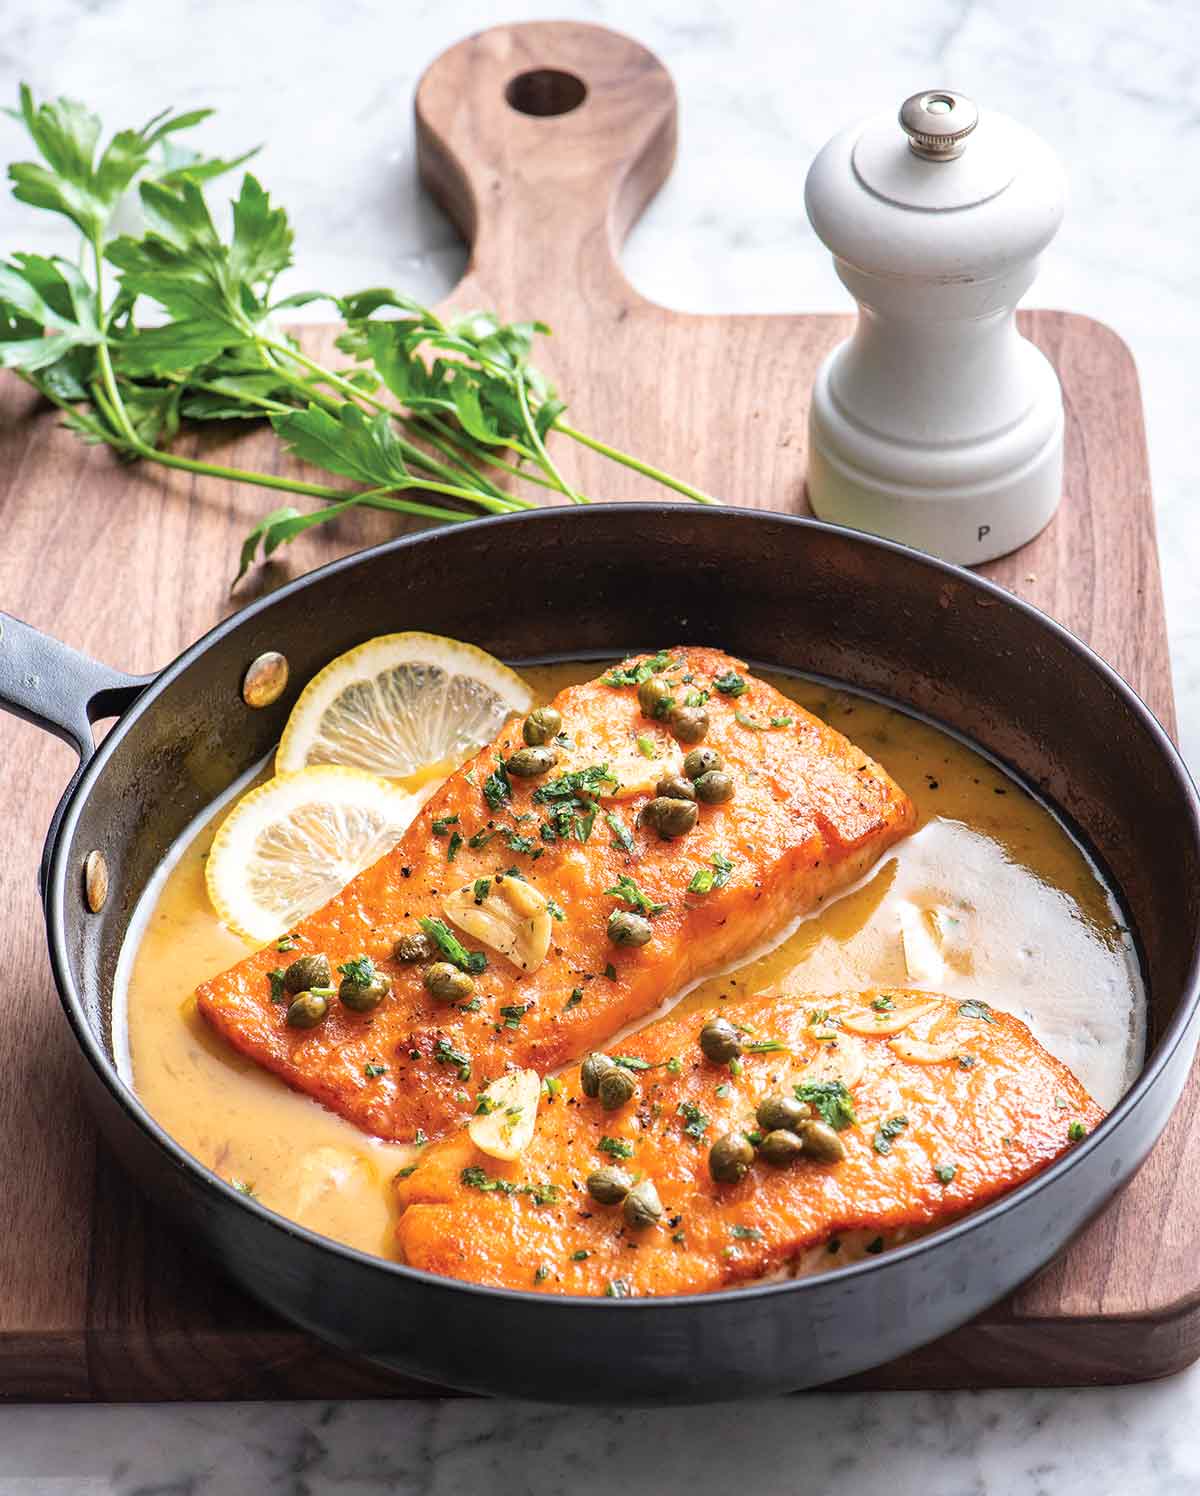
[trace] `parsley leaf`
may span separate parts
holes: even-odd
[[[363,987],[369,986],[376,978],[376,969],[373,961],[369,956],[363,955],[338,966],[337,971],[353,985]]]
[[[716,678],[713,682],[714,688],[722,694],[735,698],[740,697],[748,690],[747,684],[741,676],[731,670]]]
[[[600,1151],[615,1159],[628,1160],[634,1156],[634,1145],[626,1140],[605,1135],[601,1137],[597,1146]]]
[[[620,900],[638,912],[650,917],[654,917],[669,907],[666,902],[656,902],[643,892],[632,878],[622,873],[618,878],[617,885],[604,891],[607,895]]]
[[[468,973],[478,974],[488,966],[485,953],[468,951],[444,922],[438,918],[422,917],[418,922],[422,930],[435,941],[446,959]]]
[[[900,1114],[883,1121],[875,1132],[872,1142],[873,1148],[879,1155],[886,1155],[891,1152],[894,1141],[909,1124],[907,1116]]]
[[[681,1101],[677,1108],[677,1114],[685,1118],[684,1133],[695,1141],[702,1141],[711,1120],[693,1103],[688,1101]]]
[[[810,1105],[827,1124],[840,1131],[855,1123],[856,1119],[849,1091],[840,1080],[826,1081],[811,1081],[796,1085],[794,1089],[797,1099]]]
[[[984,1021],[988,1023],[994,1023],[995,1019],[989,1006],[984,1002],[971,999],[959,1004],[958,1011],[960,1015]]]

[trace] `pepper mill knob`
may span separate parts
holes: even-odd
[[[1063,422],[1062,390],[1051,364],[1015,327],[1015,305],[1034,280],[1038,258],[1061,225],[1065,187],[1057,158],[1033,132],[946,89],[915,93],[896,115],[879,115],[839,133],[819,152],[807,176],[806,206],[815,231],[833,254],[837,273],[860,305],[855,332],[827,356],[817,374],[810,407],[808,489],[818,517],[892,538],[961,564],[991,560],[1031,540],[1051,520],[1061,498]]]

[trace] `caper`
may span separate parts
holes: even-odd
[[[799,1133],[804,1153],[819,1162],[826,1163],[835,1163],[844,1159],[846,1155],[845,1147],[836,1131],[826,1123],[815,1119],[802,1122]]]
[[[657,782],[655,793],[657,797],[685,801],[694,801],[696,797],[694,788],[691,781],[680,775],[666,775]]]
[[[606,1205],[620,1204],[632,1188],[632,1178],[624,1171],[615,1167],[604,1167],[590,1174],[586,1181],[587,1192],[599,1203]]]
[[[533,746],[520,749],[506,760],[505,766],[509,774],[522,778],[536,777],[546,773],[557,763],[558,753],[553,746]]]
[[[614,1065],[600,1077],[598,1096],[604,1110],[615,1111],[626,1105],[636,1096],[638,1089],[636,1082],[628,1070]]]
[[[644,1179],[631,1189],[624,1198],[623,1209],[624,1219],[628,1226],[634,1229],[646,1229],[656,1224],[663,1214],[663,1208],[656,1188],[652,1180]]]
[[[593,1098],[598,1095],[600,1082],[604,1074],[614,1067],[614,1063],[608,1055],[601,1052],[592,1052],[587,1055],[581,1066],[581,1087],[585,1095]]]
[[[525,720],[523,727],[523,738],[526,745],[539,746],[550,743],[562,729],[562,716],[553,706],[545,706],[534,709]]]
[[[746,1175],[754,1160],[754,1148],[743,1133],[729,1133],[716,1140],[710,1149],[708,1161],[709,1171],[714,1180],[725,1183],[737,1183]]]
[[[661,678],[652,676],[639,684],[637,694],[639,705],[644,715],[651,718],[658,718],[664,715],[671,697],[672,689],[669,683]]]
[[[435,941],[423,931],[407,933],[397,937],[393,947],[393,957],[398,962],[406,964],[424,963],[433,961],[437,954],[438,948]]]
[[[764,1098],[759,1104],[756,1111],[756,1121],[760,1130],[765,1134],[781,1129],[796,1131],[800,1124],[812,1116],[812,1110],[807,1104],[785,1094],[778,1094]]]
[[[805,1144],[794,1132],[784,1129],[770,1131],[763,1139],[759,1150],[763,1158],[770,1164],[776,1167],[784,1167],[799,1158],[806,1150]]]
[[[683,836],[695,827],[698,817],[697,806],[690,800],[669,798],[664,796],[658,796],[647,803],[641,812],[640,821],[657,831],[661,839],[668,840]]]
[[[341,1003],[350,1010],[357,1012],[368,1012],[377,1007],[389,993],[391,989],[391,982],[384,974],[376,972],[370,981],[366,983],[357,982],[346,976],[341,982],[338,993]]]
[[[710,770],[701,775],[695,782],[696,798],[703,803],[716,804],[729,801],[734,796],[734,782],[728,774],[717,770]]]
[[[286,1018],[289,1026],[302,1029],[314,1027],[326,1017],[329,1007],[328,998],[321,993],[308,990],[298,993],[288,1008]]]
[[[680,741],[686,743],[697,743],[703,739],[709,728],[709,715],[703,708],[682,706],[672,710],[669,717],[669,726],[674,736]]]
[[[474,992],[474,981],[470,976],[449,962],[441,961],[429,965],[424,974],[424,984],[434,999],[448,1004],[468,1000]]]
[[[688,778],[694,781],[707,772],[723,768],[723,759],[717,751],[710,747],[691,749],[684,759],[684,771]]]
[[[644,917],[631,911],[618,909],[613,911],[607,922],[607,932],[609,940],[616,945],[625,946],[639,946],[647,944],[652,939],[652,931],[649,921]]]
[[[332,973],[330,964],[325,954],[315,953],[302,956],[293,961],[284,971],[283,985],[286,992],[297,993],[313,988],[325,988],[332,985]]]
[[[738,1057],[743,1050],[737,1031],[729,1021],[723,1018],[715,1018],[706,1022],[700,1031],[699,1040],[701,1049],[706,1058],[715,1063],[726,1063]]]

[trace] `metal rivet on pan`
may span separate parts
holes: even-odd
[[[106,859],[100,851],[94,850],[87,855],[84,866],[84,878],[85,896],[89,909],[94,913],[100,913],[107,900],[109,888],[109,877]]]
[[[254,660],[247,671],[242,684],[242,696],[247,705],[253,708],[265,708],[278,700],[286,688],[289,676],[289,665],[286,657],[281,653],[270,651],[262,654]]]

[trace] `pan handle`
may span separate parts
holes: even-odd
[[[7,614],[0,612],[0,707],[56,735],[77,749],[83,764],[96,752],[92,723],[102,718],[121,715],[155,677],[129,675],[104,665]]]

